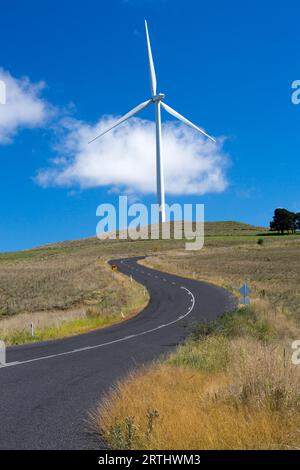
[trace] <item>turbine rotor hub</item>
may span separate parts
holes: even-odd
[[[165,94],[161,93],[160,93],[156,95],[152,98],[153,103],[154,102],[161,101],[165,98]]]

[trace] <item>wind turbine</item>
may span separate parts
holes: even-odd
[[[161,146],[162,135],[161,134],[161,107],[174,117],[203,134],[212,141],[216,142],[214,138],[210,136],[202,129],[194,124],[169,106],[164,102],[165,94],[161,93],[157,93],[157,82],[153,58],[151,48],[147,23],[145,19],[145,26],[147,45],[149,65],[151,90],[152,98],[140,104],[116,121],[113,126],[103,132],[90,141],[89,144],[93,142],[128,119],[147,107],[151,104],[155,105],[156,137],[156,162],[157,198],[159,209],[159,222],[166,222],[165,207],[165,196],[164,183],[163,164]]]

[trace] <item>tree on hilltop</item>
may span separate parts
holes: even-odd
[[[282,235],[285,232],[290,232],[295,233],[296,228],[297,228],[300,221],[297,217],[300,215],[287,210],[283,208],[277,208],[274,212],[273,220],[270,223],[270,230],[280,232]]]

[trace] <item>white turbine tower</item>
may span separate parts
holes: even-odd
[[[100,134],[89,142],[90,143],[101,137],[108,132],[139,112],[147,107],[151,104],[155,104],[156,136],[156,165],[157,187],[157,197],[159,208],[159,222],[166,222],[165,209],[165,196],[164,183],[163,164],[161,146],[161,106],[170,114],[204,135],[215,142],[215,139],[208,135],[205,131],[194,124],[169,106],[164,102],[165,94],[161,93],[157,93],[157,83],[155,70],[151,48],[147,24],[145,19],[145,25],[149,63],[150,79],[152,98],[138,105],[114,123],[114,125]]]

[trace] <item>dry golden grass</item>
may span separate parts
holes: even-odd
[[[108,259],[130,256],[142,255],[179,246],[179,243],[171,241],[150,241],[112,240],[100,241],[96,237],[83,240],[59,243],[21,252],[11,253],[0,253],[0,316],[14,315],[18,313],[72,309],[82,306],[82,302],[90,302],[98,305],[101,311],[110,313],[119,308],[121,299],[127,296],[125,289],[115,290],[115,286],[111,286],[111,272],[106,263]]]
[[[97,299],[105,305],[106,297],[103,291],[108,289],[111,282],[110,272],[105,265],[105,258],[98,260],[95,250],[84,249],[71,251],[67,250],[58,251],[42,250],[37,254],[18,259],[6,260],[0,260],[0,310],[3,316],[22,312],[69,308],[79,304],[86,299]]]
[[[117,272],[112,283],[112,288],[115,296],[113,305],[107,305],[105,309],[100,307],[94,299],[84,301],[81,307],[72,309],[25,313],[21,313],[17,315],[4,316],[0,321],[0,338],[5,341],[6,345],[21,344],[30,342],[41,341],[66,337],[87,332],[97,328],[108,326],[128,319],[140,312],[145,307],[149,300],[149,296],[140,285],[135,282],[131,283],[127,277]],[[35,334],[33,338],[31,335],[30,325],[33,321]],[[103,294],[108,294],[104,290]]]
[[[108,247],[104,248],[101,255],[99,240],[90,239],[85,241],[51,246],[25,252],[4,254],[0,255],[0,338],[5,341],[7,345],[58,338],[81,333],[117,322],[137,313],[146,305],[149,299],[141,286],[119,273],[115,274],[113,280],[110,267],[106,262],[110,257]],[[30,334],[30,322],[34,322],[35,332],[34,339]]]
[[[229,365],[228,372],[230,376],[230,384],[226,391],[222,391],[223,398],[232,400],[236,403],[246,405],[258,409],[265,409],[271,412],[278,412],[292,410],[300,413],[300,368],[294,365],[291,360],[292,351],[290,342],[284,342],[265,344],[259,342],[253,338],[237,338],[229,343]]]
[[[222,285],[237,293],[242,282],[247,281],[253,292],[253,296],[262,299],[267,298],[274,309],[279,307],[300,320],[300,291],[299,287],[300,271],[300,238],[288,239],[266,238],[262,247],[254,243],[242,242],[241,236],[240,243],[232,246],[225,236],[222,240],[222,246],[217,245],[209,244],[199,251],[194,252],[182,251],[171,251],[150,257],[145,261],[148,265],[170,272],[205,280]]]
[[[300,437],[297,429],[300,416],[300,412],[293,401],[290,408],[281,404],[278,410],[270,408],[266,399],[258,407],[256,402],[245,402],[237,399],[238,394],[232,392],[232,378],[230,374],[220,373],[213,374],[184,367],[179,367],[165,364],[154,366],[131,377],[116,387],[96,411],[93,416],[94,425],[101,431],[108,444],[114,448],[163,449],[276,449],[300,447]],[[299,395],[299,389],[293,391]]]

